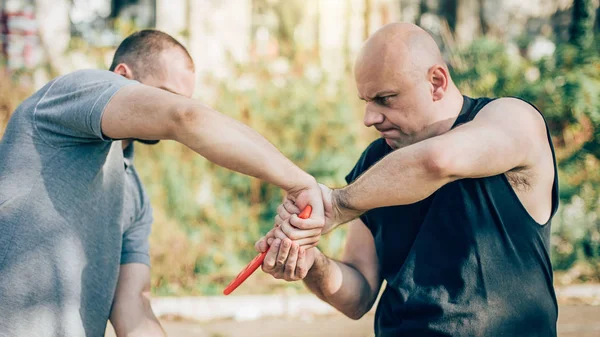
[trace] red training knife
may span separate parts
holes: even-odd
[[[268,250],[262,253],[261,253],[254,258],[236,277],[224,290],[222,294],[227,295],[231,293],[240,285],[260,266],[261,266],[268,251]],[[307,205],[302,211],[299,215],[299,218],[306,219],[310,217],[312,209],[311,205]]]

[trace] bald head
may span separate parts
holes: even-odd
[[[460,92],[452,82],[447,66],[436,43],[428,33],[416,25],[407,23],[394,23],[382,27],[367,40],[360,52],[355,65],[355,76],[359,97],[366,101],[364,124],[369,127],[375,127],[382,135],[393,149],[409,145],[436,134],[448,124],[440,121],[448,120],[459,111],[463,100]]]
[[[425,76],[428,69],[435,65],[440,65],[447,68],[440,51],[436,43],[428,32],[413,24],[407,23],[392,23],[381,28],[372,35],[365,43],[357,59],[355,67],[355,73],[357,74],[362,71],[372,72],[375,71],[382,71],[404,76]]]

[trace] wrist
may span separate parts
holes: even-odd
[[[318,279],[322,279],[325,270],[327,270],[328,258],[316,247],[311,248],[313,256],[313,262],[308,270],[306,278]]]
[[[359,209],[351,202],[350,198],[350,194],[347,186],[340,189],[334,189],[331,196],[332,208],[338,223],[337,224],[345,223],[360,216],[364,211]]]
[[[296,172],[290,176],[286,177],[288,178],[283,180],[286,182],[281,187],[289,193],[292,193],[304,190],[310,187],[319,186],[315,178],[309,174],[305,172],[300,169],[296,169],[300,172]]]

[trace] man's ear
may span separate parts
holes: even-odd
[[[115,73],[125,77],[128,79],[133,80],[135,79],[132,69],[126,64],[125,63],[121,63],[117,65],[113,71]]]
[[[442,99],[447,89],[449,82],[449,74],[446,68],[440,65],[433,65],[429,70],[428,75],[428,79],[431,84],[433,101],[437,101]]]

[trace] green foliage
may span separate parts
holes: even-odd
[[[594,40],[594,14],[593,16],[594,6],[593,1],[589,0],[574,0],[572,10],[572,21],[569,30],[569,42],[579,50],[578,58],[583,60],[587,57]]]

